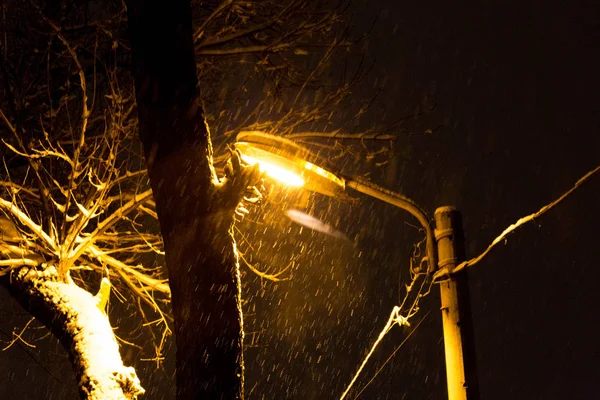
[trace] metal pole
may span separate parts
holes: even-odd
[[[435,249],[435,237],[429,220],[424,211],[413,201],[402,195],[381,187],[371,182],[351,178],[343,177],[346,181],[346,186],[366,195],[385,202],[408,212],[419,221],[426,233],[426,243],[427,255],[429,267],[427,272],[433,273],[437,263],[437,255]]]
[[[441,300],[448,394],[448,400],[479,400],[479,394],[474,343],[467,274],[465,269],[453,275],[452,270],[465,259],[464,238],[461,215],[454,207],[440,207],[435,212],[435,237],[437,241],[438,255],[438,268],[448,272],[440,283]]]

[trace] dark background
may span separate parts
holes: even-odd
[[[586,172],[600,163],[600,125],[597,113],[600,80],[598,3],[593,1],[551,2],[488,1],[484,3],[373,1],[354,1],[350,11],[358,31],[374,26],[358,50],[377,63],[355,95],[357,100],[383,89],[362,126],[393,121],[436,105],[432,112],[403,126],[416,134],[403,136],[396,145],[395,170],[374,171],[372,179],[414,199],[432,214],[436,206],[453,205],[463,212],[468,254],[475,257],[509,225],[559,196]],[[252,399],[305,399],[338,398],[398,301],[398,274],[405,280],[412,246],[420,237],[409,214],[365,198],[345,215],[328,214],[347,235],[358,240],[355,247],[322,235],[292,229],[287,239],[268,236],[254,240],[280,250],[306,244],[292,280],[273,285],[246,274],[245,298],[254,312],[247,314],[248,331],[261,331],[247,351],[247,391]],[[595,235],[599,226],[600,177],[596,177],[550,213],[520,229],[469,272],[481,395],[481,399],[590,399],[598,397],[595,384],[600,376],[598,364],[600,253]],[[423,323],[359,398],[368,399],[445,399],[445,378],[438,293],[435,287],[412,322],[413,326],[430,311]],[[74,396],[71,369],[58,345],[38,343],[30,352],[42,362],[44,368],[17,345],[4,352],[0,364],[0,387],[4,398],[68,398]],[[143,378],[149,399],[173,398],[169,364],[166,372],[154,372],[152,364],[132,360]],[[361,388],[411,330],[395,327],[383,342],[354,388]],[[1,328],[7,333],[27,318],[3,292],[0,312]],[[418,133],[435,128],[431,134]]]

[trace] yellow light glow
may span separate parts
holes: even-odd
[[[260,160],[254,158],[248,155],[242,154],[241,157],[245,162],[251,165],[258,163],[261,171],[266,173],[270,177],[277,180],[290,186],[299,187],[303,186],[305,182],[300,176],[293,172],[285,169],[279,166]]]
[[[312,171],[325,178],[333,182],[342,187],[344,187],[344,182],[336,176],[328,171],[318,166],[307,161],[306,160],[304,168],[308,170]]]

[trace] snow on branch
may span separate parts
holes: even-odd
[[[3,277],[1,282],[24,308],[45,324],[61,342],[69,354],[78,383],[80,394],[83,399],[135,399],[144,392],[134,369],[124,365],[119,352],[119,348],[108,319],[103,310],[98,307],[98,298],[71,282],[62,282],[56,268],[48,267],[43,272],[24,267],[12,273],[10,277]]]

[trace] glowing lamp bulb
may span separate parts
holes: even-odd
[[[261,171],[265,173],[270,177],[281,182],[290,186],[299,187],[303,186],[305,182],[300,176],[293,172],[268,162],[256,159],[248,155],[242,154],[240,158],[250,165],[254,165],[258,163]]]

